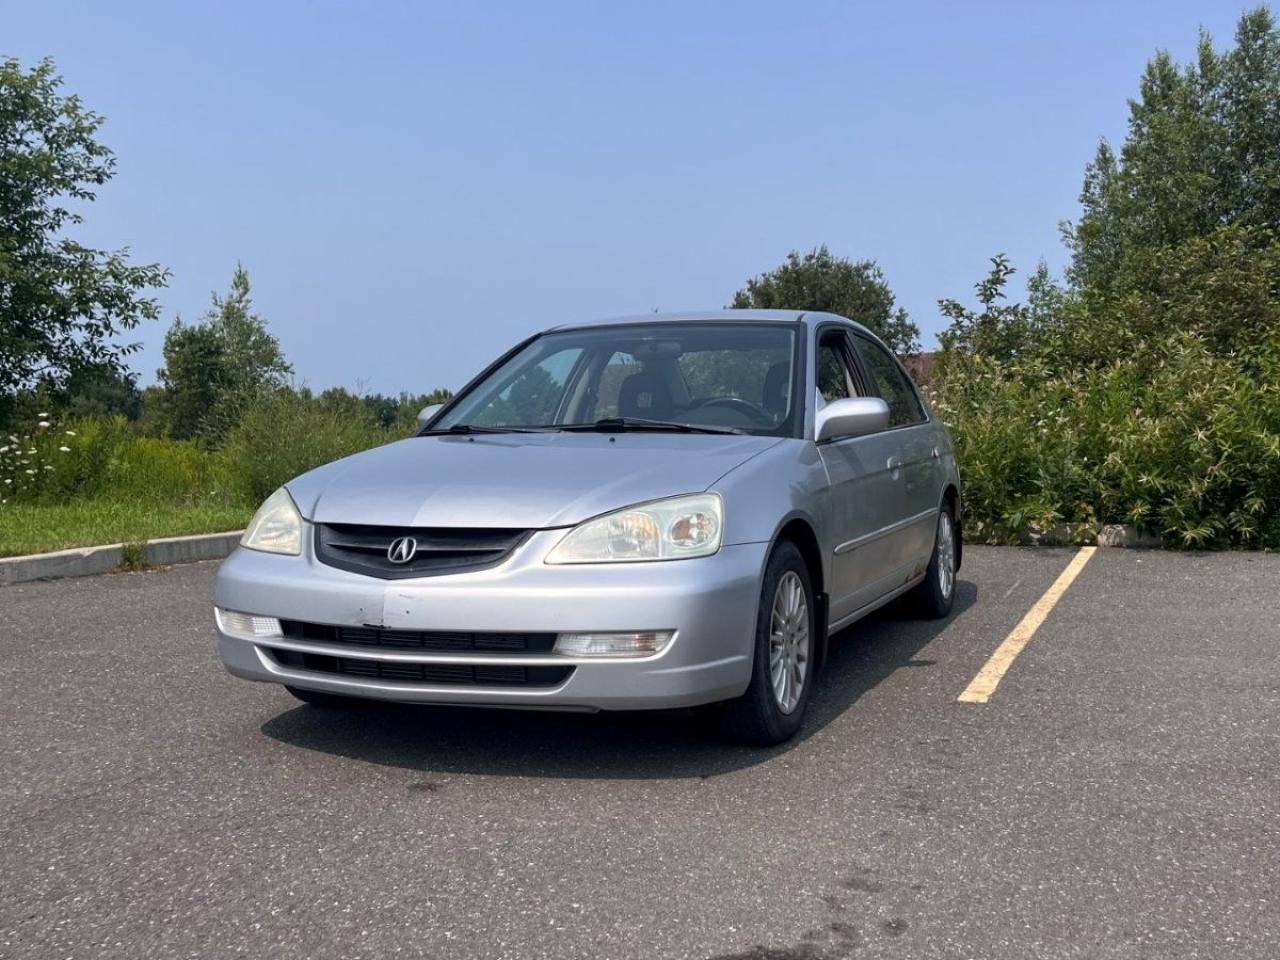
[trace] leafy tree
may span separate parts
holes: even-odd
[[[61,388],[48,406],[56,407],[64,418],[103,417],[122,416],[135,421],[141,413],[141,394],[137,385],[137,373],[114,365],[98,365],[73,367]]]
[[[1081,198],[1083,210],[1078,222],[1063,224],[1064,236],[1074,256],[1068,276],[1076,287],[1103,291],[1125,282],[1125,275],[1150,248],[1169,246],[1233,225],[1249,229],[1248,236],[1264,243],[1280,229],[1280,32],[1269,9],[1260,7],[1243,15],[1237,28],[1234,48],[1217,54],[1207,33],[1201,35],[1196,62],[1182,68],[1163,50],[1147,64],[1137,98],[1130,101],[1129,131],[1118,155],[1103,141],[1086,172]]]
[[[1057,327],[1048,345],[1063,368],[1103,365],[1131,355],[1151,365],[1160,361],[1165,343],[1180,334],[1194,335],[1202,342],[1204,350],[1216,356],[1235,359],[1237,365],[1248,365],[1258,345],[1280,324],[1280,243],[1258,229],[1235,224],[1171,245],[1136,248],[1130,252],[1124,273],[1110,286],[1086,288],[1072,293],[1065,301]]]
[[[206,433],[212,422],[210,414],[218,408],[220,399],[229,392],[232,376],[220,338],[209,325],[186,326],[179,318],[166,334],[163,347],[165,366],[157,372],[163,388],[158,398],[159,419],[165,432],[179,438],[188,438]]]
[[[796,251],[789,253],[785,262],[777,268],[747,281],[746,286],[735,294],[732,303],[733,308],[809,310],[838,314],[863,324],[880,336],[895,353],[902,355],[917,353],[920,348],[918,327],[909,318],[905,310],[899,307],[881,269],[874,260],[853,261],[833,256],[824,245],[802,255]]]
[[[40,412],[54,411],[53,416],[60,421],[88,417],[124,417],[129,420],[137,420],[141,413],[142,395],[138,389],[136,373],[116,365],[75,365],[60,385],[41,380],[34,389],[17,391],[12,400],[13,423],[20,424],[41,419]]]
[[[143,292],[164,285],[168,274],[159,265],[130,265],[126,250],[107,252],[84,246],[66,232],[83,221],[82,208],[114,174],[115,156],[95,138],[104,118],[84,108],[77,96],[61,94],[62,81],[50,60],[44,59],[28,71],[14,58],[0,59],[0,423],[6,419],[17,391],[43,382],[57,387],[77,368],[121,369],[123,357],[137,346],[116,342],[113,336],[159,314],[157,304]]]
[[[169,433],[178,437],[200,436],[215,442],[238,422],[247,404],[262,393],[285,386],[292,372],[275,337],[267,331],[264,319],[251,312],[250,281],[242,265],[237,265],[228,297],[212,296],[212,305],[198,324],[187,326],[178,318],[166,335],[163,350],[166,365],[157,372],[164,389],[163,405]]]
[[[390,396],[378,393],[361,395],[359,400],[382,428],[393,428],[406,423],[414,424],[418,413],[426,406],[445,403],[453,395],[448,389],[438,388],[429,393],[423,394],[411,394],[403,391],[397,396]]]
[[[991,258],[992,267],[988,275],[975,285],[980,311],[970,309],[953,299],[939,300],[939,309],[952,323],[939,337],[944,352],[957,351],[979,355],[999,361],[1008,361],[1029,343],[1031,332],[1031,313],[1025,304],[1006,302],[1005,288],[1009,279],[1016,271],[1003,253]]]

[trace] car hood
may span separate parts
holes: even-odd
[[[705,490],[727,472],[779,442],[779,438],[726,435],[632,433],[547,433],[414,437],[355,455],[309,472],[286,484],[303,516],[315,522],[418,527],[476,527],[532,529],[566,526],[634,503]]]

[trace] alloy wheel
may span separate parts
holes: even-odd
[[[773,693],[779,708],[783,714],[791,714],[799,704],[806,680],[810,655],[810,632],[806,593],[800,577],[794,570],[787,570],[779,580],[772,606],[770,630],[769,664]]]
[[[955,582],[955,544],[954,527],[950,515],[945,509],[939,512],[939,524],[937,534],[938,571],[939,589],[944,600],[950,598]]]

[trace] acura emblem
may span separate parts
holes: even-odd
[[[417,553],[417,542],[413,537],[398,537],[389,546],[387,553],[388,560],[394,564],[405,564],[411,561]]]

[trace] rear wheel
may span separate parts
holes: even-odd
[[[767,566],[758,607],[752,676],[744,696],[720,706],[721,719],[727,733],[737,740],[755,745],[773,745],[789,739],[800,729],[810,697],[817,640],[814,599],[807,565],[796,546],[787,540],[775,547]]]
[[[948,615],[953,607],[956,581],[957,543],[957,532],[951,505],[947,502],[939,512],[933,551],[924,580],[908,594],[908,606],[913,613],[923,618],[937,619]]]
[[[355,702],[356,698],[286,685],[285,689],[298,700],[313,706],[331,709],[339,709],[352,706]]]

